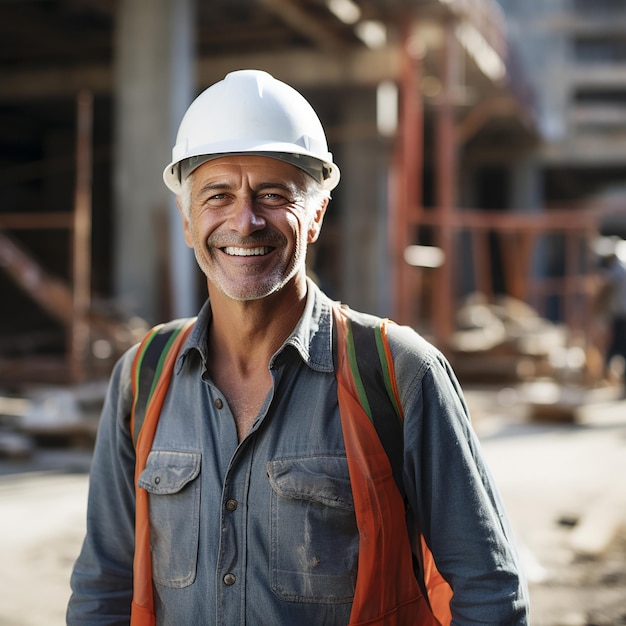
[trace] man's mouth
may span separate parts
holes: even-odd
[[[250,256],[262,256],[270,253],[274,248],[267,246],[260,246],[252,248],[246,248],[238,247],[228,246],[221,249],[226,254],[230,256],[237,256],[241,257]]]

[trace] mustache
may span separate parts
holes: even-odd
[[[227,233],[221,232],[212,233],[207,240],[207,245],[214,248],[235,247],[257,247],[264,246],[277,247],[286,245],[287,239],[281,232],[271,228],[267,228],[253,233],[247,236],[242,236],[237,233],[232,231]]]

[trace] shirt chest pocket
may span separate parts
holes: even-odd
[[[201,454],[197,452],[154,450],[149,455],[146,466],[138,480],[138,485],[149,493],[149,508],[153,579],[154,583],[173,588],[180,588],[190,585],[196,578],[199,526],[200,482],[198,478],[201,464]]]
[[[303,458],[274,460],[267,463],[267,472],[272,489],[271,500],[271,578],[273,592],[284,600],[305,602],[336,603],[352,601],[355,588],[359,541],[346,457],[317,456]]]

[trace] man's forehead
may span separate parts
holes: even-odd
[[[196,171],[198,178],[231,176],[236,177],[261,177],[285,181],[292,181],[300,186],[303,178],[303,172],[296,167],[283,161],[269,157],[254,155],[226,155],[209,161],[198,167]]]

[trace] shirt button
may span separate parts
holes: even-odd
[[[221,398],[216,398],[214,402],[214,406],[218,409],[222,409],[224,405],[223,406],[223,402]]]
[[[226,509],[231,512],[235,511],[237,508],[238,504],[237,500],[233,499],[230,499],[226,501],[225,506]]]
[[[232,573],[228,573],[224,576],[223,581],[227,586],[232,586],[236,581],[236,577]]]

